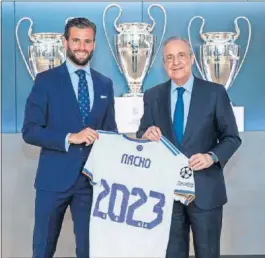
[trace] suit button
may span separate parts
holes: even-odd
[[[78,149],[81,151],[83,151],[83,148],[81,147]]]

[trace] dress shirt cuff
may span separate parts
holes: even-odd
[[[66,152],[68,152],[70,144],[69,142],[69,138],[71,134],[72,133],[68,133],[66,136],[65,141],[65,148]]]

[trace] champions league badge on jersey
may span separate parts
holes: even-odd
[[[188,191],[192,190],[194,193],[194,187],[195,187],[193,174],[193,170],[187,166],[185,166],[180,169],[179,178],[179,180],[177,182],[178,187],[181,188],[180,192],[182,192],[182,193],[188,190]]]
[[[193,173],[193,170],[187,166],[185,166],[181,168],[179,174],[179,179],[177,182],[177,188],[174,192],[175,196],[175,201],[180,201],[185,204],[187,205],[193,201],[195,197],[195,185]]]
[[[181,168],[180,172],[180,176],[184,179],[189,179],[192,175],[193,172],[192,171],[189,167],[185,166],[186,167]]]

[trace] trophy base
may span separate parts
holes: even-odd
[[[124,97],[143,97],[144,94],[140,92],[136,93],[131,92],[129,93],[125,93],[120,96]]]
[[[144,109],[143,98],[144,97],[138,96],[140,97],[129,95],[130,98],[120,97],[115,97],[115,118],[117,125],[119,134],[120,133],[136,133],[140,124],[140,120],[143,114]]]
[[[238,129],[239,132],[244,132],[244,107],[242,106],[233,106],[232,104],[232,108],[235,116],[236,122]]]

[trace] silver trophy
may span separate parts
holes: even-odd
[[[200,35],[204,42],[200,47],[200,64],[197,60],[195,53],[194,54],[195,58],[195,62],[197,66],[198,70],[201,75],[203,79],[214,82],[224,85],[226,91],[230,87],[237,76],[241,68],[247,54],[251,37],[251,26],[249,20],[245,17],[242,16],[238,17],[234,20],[235,28],[235,32],[210,32],[204,33],[203,30],[205,23],[204,17],[199,16],[194,16],[190,21],[188,27],[188,32],[189,42],[194,53],[193,48],[191,40],[190,32],[190,28],[193,21],[198,18],[202,20],[202,24],[200,30]],[[244,54],[241,63],[240,60],[240,47],[234,42],[239,38],[240,32],[238,25],[238,19],[243,19],[247,21],[248,25],[248,39]]]
[[[60,65],[65,61],[65,50],[62,43],[63,33],[50,33],[46,32],[42,33],[32,33],[32,29],[33,21],[28,17],[22,17],[18,22],[16,26],[16,41],[20,52],[27,69],[29,73],[33,80],[36,78],[37,73],[47,70]],[[26,59],[21,47],[18,34],[18,30],[21,23],[26,20],[30,21],[30,26],[28,30],[28,38],[32,41],[32,45],[28,47],[28,57],[29,63]],[[71,18],[69,18],[65,21],[67,21]]]
[[[124,23],[117,24],[122,12],[122,10],[120,6],[116,4],[110,4],[105,9],[103,15],[103,26],[106,38],[111,52],[121,73],[123,73],[127,81],[129,89],[129,93],[124,94],[123,96],[142,96],[142,85],[146,74],[152,66],[160,49],[165,32],[167,20],[166,11],[160,4],[153,4],[149,6],[148,11],[149,18],[152,20],[152,24],[140,22]],[[154,19],[150,14],[150,9],[153,7],[159,7],[162,11],[164,15],[164,25],[161,40],[154,55],[155,37],[152,32],[156,24]],[[114,24],[115,28],[118,33],[115,37],[115,54],[112,47],[107,33],[105,18],[107,10],[112,7],[117,7],[119,11],[118,17],[115,19]]]

